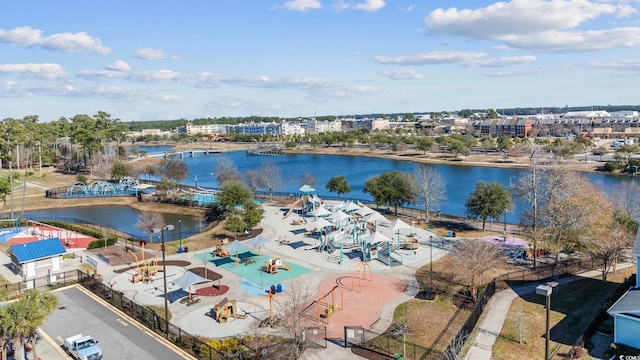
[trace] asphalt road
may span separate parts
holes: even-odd
[[[174,351],[168,344],[151,332],[142,327],[138,327],[135,323],[94,299],[76,287],[72,287],[56,292],[59,299],[59,308],[52,313],[46,322],[41,328],[55,343],[62,344],[65,337],[81,333],[88,334],[94,337],[102,349],[105,359],[135,359],[139,360],[172,359],[193,359]]]

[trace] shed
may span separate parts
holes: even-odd
[[[45,269],[53,272],[61,270],[62,256],[66,251],[58,237],[48,239],[12,245],[10,249],[10,255],[12,260],[12,264],[17,268],[24,279],[34,278],[38,269]]]

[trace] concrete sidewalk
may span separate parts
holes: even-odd
[[[504,290],[494,295],[487,305],[485,311],[486,315],[480,324],[477,329],[476,335],[465,358],[467,360],[488,360],[492,359],[492,351],[498,336],[499,336],[512,302],[517,297],[535,292],[538,285],[547,283],[545,281],[528,284]],[[589,278],[599,277],[602,274],[600,270],[592,270],[575,275],[555,280],[561,285]],[[633,263],[623,263],[618,265],[617,269],[622,269],[636,265]]]

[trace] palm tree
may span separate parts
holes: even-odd
[[[36,330],[44,323],[49,315],[57,306],[58,302],[58,298],[49,291],[40,291],[36,289],[30,289],[25,292],[23,297],[16,301],[9,304],[3,309],[2,314],[8,317],[8,319],[3,319],[2,322],[7,321],[6,333],[10,334],[11,344],[14,351],[14,358],[19,359],[24,358],[24,346],[26,342],[30,342],[34,353],[34,357],[37,358],[35,347]]]

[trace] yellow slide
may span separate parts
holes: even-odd
[[[285,264],[284,263],[279,266],[279,267],[287,271],[291,271],[291,268]]]
[[[302,199],[298,199],[298,200],[294,202],[291,206],[289,211],[287,213],[283,218],[284,219],[291,215],[294,211],[294,208],[302,203]]]

